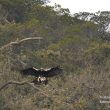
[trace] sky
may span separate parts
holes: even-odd
[[[70,10],[71,14],[77,13],[80,12],[89,12],[94,13],[100,11],[110,11],[110,0],[50,0],[50,1],[49,5],[53,5],[52,6],[56,3],[56,4],[60,4],[62,7],[63,8],[68,8]]]

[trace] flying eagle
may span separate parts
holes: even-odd
[[[48,80],[47,79],[48,77],[52,77],[60,74],[62,69],[60,66],[55,66],[57,67],[54,67],[46,69],[42,68],[38,69],[34,67],[30,68],[29,68],[22,70],[21,71],[23,75],[31,75],[36,77],[33,81],[33,83],[43,83],[47,84]]]

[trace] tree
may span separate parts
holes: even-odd
[[[1,0],[0,3],[3,9],[6,9],[4,10],[8,13],[7,18],[8,21],[11,22],[13,21],[18,22],[24,21],[26,19],[26,15],[27,13],[30,9],[32,7],[35,5],[42,5],[48,2],[46,1],[48,0]]]

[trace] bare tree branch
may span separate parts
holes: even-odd
[[[7,86],[11,84],[18,85],[25,85],[26,84],[30,86],[39,91],[40,91],[40,94],[41,92],[44,96],[48,97],[49,96],[40,89],[33,84],[35,83],[30,83],[26,81],[20,82],[14,81],[10,81],[4,84],[0,87],[0,91],[6,87]]]
[[[17,44],[19,44],[25,41],[32,40],[41,40],[43,38],[41,37],[34,37],[30,38],[25,38],[21,40],[17,41],[19,40],[17,40],[13,42],[11,42],[1,47],[0,50],[2,50],[6,48],[7,47]]]
[[[50,97],[55,99],[53,100],[57,103],[62,104],[60,103],[64,104],[67,103],[63,100],[60,99],[62,98],[59,98],[59,96],[54,95],[56,96],[49,94],[47,94],[46,91],[44,91],[34,85],[34,83],[30,83],[26,81],[21,82],[15,81],[10,81],[4,84],[0,87],[0,92],[2,90],[9,85],[19,85],[19,86],[27,84],[28,85],[39,91],[41,94],[47,97]],[[68,97],[67,97],[65,98],[70,98]]]

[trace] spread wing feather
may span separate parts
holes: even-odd
[[[35,68],[26,68],[28,69],[21,70],[21,73],[24,75],[32,75],[37,77],[41,74],[41,70],[38,69],[37,71]]]
[[[37,69],[34,67],[26,69],[25,69],[21,71],[23,75],[32,75],[37,77],[40,76],[47,77],[51,77],[59,74],[61,69],[58,65],[57,67],[55,67],[47,69]]]
[[[54,68],[51,68],[43,72],[43,76],[46,77],[51,77],[57,75],[59,75],[61,72],[61,68],[57,67],[52,67]]]

